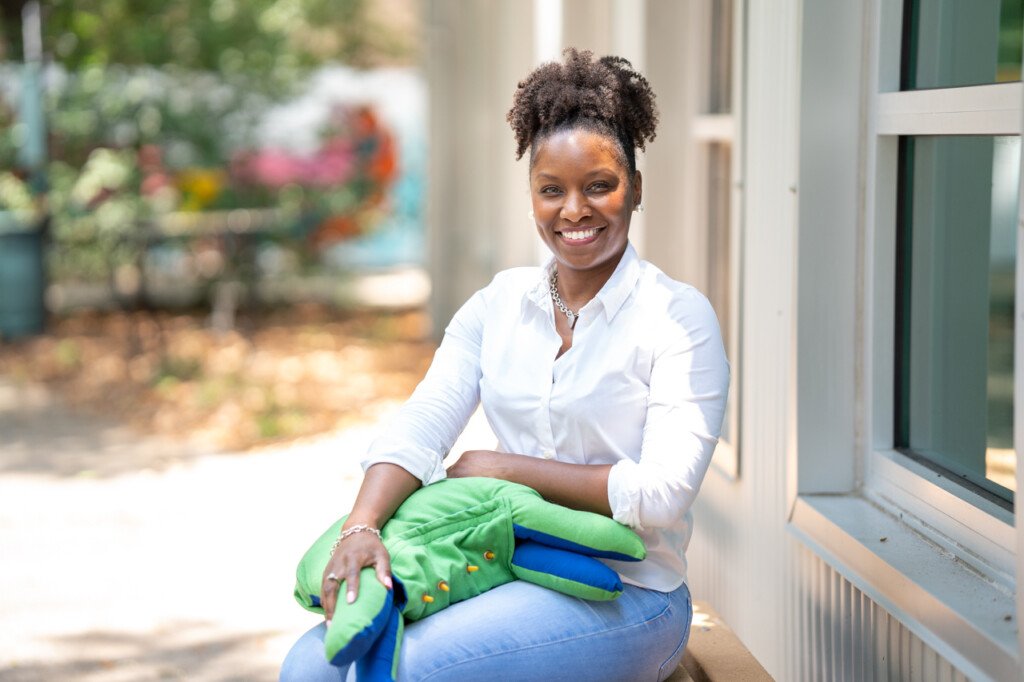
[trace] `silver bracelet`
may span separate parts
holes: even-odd
[[[377,536],[378,539],[381,539],[381,535],[380,530],[365,524],[357,524],[343,531],[335,541],[332,546],[330,551],[331,557],[334,554],[341,542],[351,535],[361,532],[370,532]]]

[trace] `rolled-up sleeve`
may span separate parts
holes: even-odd
[[[479,403],[480,353],[485,305],[484,289],[474,295],[456,314],[447,328],[441,343],[424,378],[409,399],[372,443],[362,463],[364,470],[377,463],[392,463],[400,466],[418,478],[426,485],[445,478],[444,458],[464,428]]]
[[[708,467],[721,430],[729,383],[729,371],[717,319],[706,297],[691,289],[687,295],[673,301],[668,307],[669,319],[665,331],[666,341],[656,350],[651,373],[647,412],[639,461],[624,459],[616,463],[609,472],[608,487],[609,501],[615,520],[636,529],[669,527],[681,522],[694,501]]]

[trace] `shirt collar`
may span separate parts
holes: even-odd
[[[534,286],[527,291],[523,299],[523,311],[525,314],[527,304],[532,303],[542,310],[547,311],[549,303],[550,297],[549,277],[553,263],[553,258],[549,258],[545,265],[540,269],[540,276]]]
[[[615,270],[612,275],[595,297],[603,305],[608,322],[612,320],[633,291],[640,275],[640,264],[638,255],[631,243],[627,243],[627,247]]]
[[[639,278],[640,266],[638,254],[631,243],[627,243],[626,249],[611,276],[595,297],[604,310],[609,323],[621,308],[633,290]],[[527,291],[523,300],[525,306],[529,301],[547,312],[551,304],[550,297],[549,276],[555,260],[551,257],[541,270],[541,276],[534,287]]]

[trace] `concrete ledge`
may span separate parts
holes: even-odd
[[[697,601],[693,603],[694,614],[689,639],[683,661],[667,682],[773,682],[773,679],[716,613],[704,602]]]

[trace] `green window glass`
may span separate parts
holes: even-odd
[[[1022,32],[1024,28],[1024,0],[908,0],[904,7],[904,50],[902,84],[903,90],[968,86],[1021,80]]]
[[[901,138],[897,253],[896,444],[899,449],[1005,504],[1012,504],[1016,458],[1013,448],[1014,328],[1017,224],[1021,144],[1018,136],[919,136]]]

